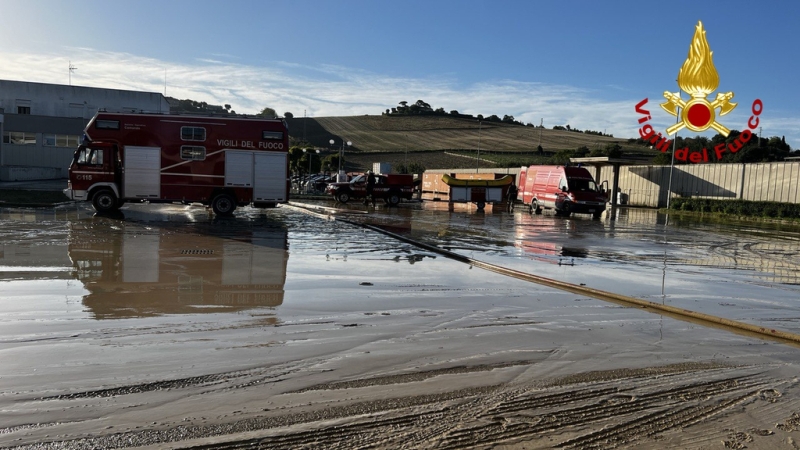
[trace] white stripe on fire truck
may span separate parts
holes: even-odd
[[[167,170],[178,166],[193,162],[198,162],[194,160],[186,160],[170,166],[162,168],[161,171]],[[217,151],[206,154],[206,158],[227,150],[232,150],[230,149],[222,149]]]

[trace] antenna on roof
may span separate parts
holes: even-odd
[[[69,61],[69,84],[71,87],[71,73],[78,69],[74,66],[71,64],[71,61]]]

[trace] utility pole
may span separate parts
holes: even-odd
[[[408,137],[407,132],[405,135],[406,145],[404,161],[404,165],[408,173],[407,155],[408,153]]]
[[[539,137],[539,141],[537,147],[541,145],[541,140],[543,125],[543,118],[541,118],[540,120],[540,124],[539,131],[540,129]]]
[[[479,142],[477,151],[476,164],[476,173],[480,172],[479,171],[480,152],[481,138],[481,127],[482,123],[483,122],[479,121]]]
[[[69,61],[69,84],[71,87],[71,75],[76,69],[77,71],[77,67],[76,67],[71,64],[71,61]]]

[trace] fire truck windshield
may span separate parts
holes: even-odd
[[[88,165],[103,165],[103,149],[95,149],[83,146],[80,146],[76,152],[75,157],[75,161],[77,164]]]

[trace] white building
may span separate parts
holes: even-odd
[[[69,165],[74,151],[79,143],[88,120],[100,109],[131,112],[139,111],[168,113],[170,109],[167,100],[162,94],[156,93],[4,80],[0,80],[0,130],[2,137],[0,144],[0,181],[51,179],[67,178]]]

